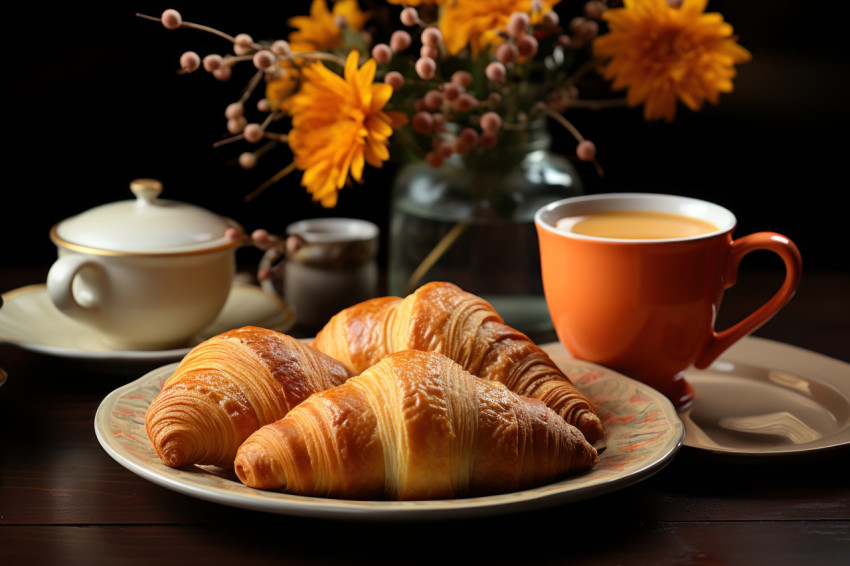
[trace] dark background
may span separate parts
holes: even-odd
[[[328,215],[366,218],[386,227],[393,166],[366,170],[366,184],[342,191],[338,208],[328,211],[314,204],[293,175],[249,203],[243,198],[290,160],[287,153],[249,173],[236,166],[237,146],[212,147],[225,134],[224,107],[237,97],[244,80],[221,84],[205,73],[177,75],[178,58],[185,49],[220,53],[227,47],[223,41],[193,30],[166,31],[160,24],[135,17],[136,12],[158,16],[167,7],[179,8],[186,20],[213,26],[232,34],[249,31],[256,39],[286,37],[288,16],[309,12],[309,2],[231,3],[215,8],[200,2],[144,2],[94,6],[61,4],[51,9],[35,1],[4,8],[2,118],[6,142],[2,153],[6,179],[0,202],[2,241],[0,266],[48,266],[56,255],[47,233],[56,221],[103,203],[130,198],[128,183],[136,177],[155,177],[164,182],[165,197],[197,204],[239,220],[249,230],[261,227],[280,232],[290,222],[307,217]],[[732,209],[740,219],[736,235],[765,230],[781,232],[798,243],[808,270],[847,270],[850,266],[846,232],[848,64],[845,31],[825,5],[763,0],[744,2],[710,1],[709,10],[722,12],[754,59],[740,66],[734,92],[696,115],[682,108],[674,124],[643,122],[639,110],[574,111],[568,116],[588,138],[594,139],[605,174],[601,179],[586,163],[579,166],[587,192],[645,191],[681,194],[715,201]],[[555,150],[571,155],[575,143],[554,125]],[[778,260],[765,256],[745,260],[753,269],[773,268]],[[240,259],[249,263],[255,260],[248,250]]]

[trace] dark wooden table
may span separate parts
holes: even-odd
[[[850,449],[844,448],[804,458],[755,460],[719,457],[685,447],[659,472],[636,484],[597,498],[536,511],[474,519],[414,522],[369,522],[304,518],[242,510],[199,500],[164,489],[134,475],[110,458],[97,442],[92,421],[99,403],[112,390],[142,375],[143,368],[114,372],[98,372],[64,360],[34,354],[4,344],[0,348],[0,364],[10,375],[0,390],[0,564],[266,564],[636,564],[827,565],[850,564]],[[843,273],[806,273],[798,295],[786,309],[755,334],[780,340],[850,362],[850,275]],[[738,318],[778,285],[776,273],[746,273],[725,303],[720,321]],[[0,278],[0,292],[43,280],[43,272],[4,269]]]

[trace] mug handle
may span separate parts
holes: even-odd
[[[258,265],[257,275],[261,288],[268,293],[285,299],[285,290],[277,288],[274,283],[275,277],[280,279],[282,275],[282,269],[286,269],[286,264],[291,256],[307,243],[301,236],[292,234],[279,241],[275,235],[262,249],[266,249]]]
[[[266,250],[260,260],[257,272],[257,278],[262,289],[269,294],[280,297],[282,296],[274,284],[274,277],[276,269],[282,268],[279,261],[285,257],[285,253],[279,245]]]
[[[747,317],[733,326],[721,332],[713,331],[694,364],[699,369],[705,368],[734,343],[756,330],[769,320],[791,300],[799,286],[802,270],[802,258],[797,246],[788,237],[772,232],[760,232],[745,236],[733,241],[727,269],[727,282],[723,291],[733,286],[737,279],[739,264],[744,256],[755,250],[768,250],[780,256],[785,266],[785,278],[780,288],[768,301]]]
[[[103,271],[100,264],[88,257],[81,255],[72,255],[59,258],[51,267],[48,272],[46,284],[49,296],[54,305],[65,314],[83,321],[90,321],[98,316],[100,309],[97,301],[101,294],[103,283],[101,275]],[[78,301],[74,294],[73,283],[78,274],[85,269],[93,269],[96,274],[96,284],[87,288],[93,299],[91,304],[84,304]]]

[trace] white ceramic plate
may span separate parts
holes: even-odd
[[[91,362],[139,362],[163,364],[181,359],[191,347],[163,350],[141,351],[116,350],[107,345],[96,331],[80,324],[61,313],[51,302],[44,284],[34,284],[2,294],[4,303],[0,313],[0,342],[4,341],[37,353],[59,357],[80,359]],[[246,325],[254,325],[285,332],[294,325],[294,316],[284,301],[265,292],[257,286],[236,282],[219,316],[194,339],[191,345],[230,329]]]
[[[737,343],[721,356],[719,360],[704,370],[691,369],[684,374],[697,393],[691,408],[681,414],[687,432],[684,445],[720,454],[761,457],[812,454],[850,444],[850,364],[804,349],[774,341],[750,336]]]
[[[599,462],[589,471],[550,485],[514,493],[466,499],[404,502],[388,501],[356,501],[309,497],[256,490],[243,485],[234,477],[224,477],[200,468],[171,469],[160,463],[145,433],[144,416],[146,409],[177,364],[172,364],[157,369],[107,395],[98,410],[94,421],[97,438],[107,453],[130,471],[160,486],[197,498],[235,507],[291,515],[361,520],[382,519],[432,519],[501,514],[563,504],[600,495],[628,486],[657,472],[671,459],[681,446],[684,435],[684,427],[671,403],[660,393],[640,383],[595,365],[577,361],[556,353],[555,359],[581,389],[596,403],[606,431]]]

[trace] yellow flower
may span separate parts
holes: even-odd
[[[295,29],[288,37],[293,52],[331,50],[340,46],[343,42],[342,29],[337,26],[336,20],[339,16],[345,19],[349,28],[353,30],[362,30],[369,16],[360,10],[357,0],[337,0],[333,5],[333,11],[329,10],[326,0],[313,0],[309,16],[296,16],[289,19],[287,23]]]
[[[489,46],[501,43],[503,39],[498,33],[504,30],[513,12],[528,13],[533,24],[539,21],[541,15],[551,10],[561,0],[543,0],[539,11],[532,11],[532,0],[447,0],[443,3],[439,24],[448,52],[455,55],[469,45],[475,55]]]
[[[624,7],[607,11],[604,17],[608,22],[610,31],[594,41],[595,54],[609,59],[602,71],[605,78],[613,79],[612,88],[627,89],[627,103],[631,106],[644,105],[644,117],[648,120],[664,119],[671,123],[675,116],[677,99],[693,110],[698,112],[706,100],[716,105],[721,92],[733,91],[732,79],[737,75],[733,64],[749,61],[751,54],[736,42],[732,26],[724,22],[721,13],[704,13],[708,0],[684,0],[680,8],[673,8],[664,0],[624,0]]]
[[[292,119],[292,126],[288,138],[294,157],[295,166],[303,172],[301,183],[323,207],[335,207],[339,190],[352,179],[361,182],[365,162],[379,168],[389,157],[389,139],[394,129],[404,124],[407,119],[401,114],[382,110],[392,96],[393,88],[384,83],[373,83],[377,64],[372,58],[358,69],[358,52],[352,50],[346,61],[342,78],[318,62],[305,66],[302,71],[302,87],[285,102]]]

